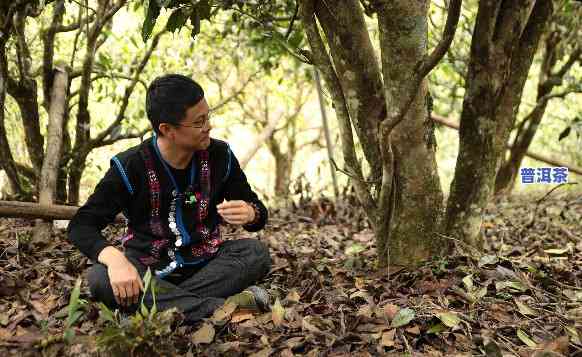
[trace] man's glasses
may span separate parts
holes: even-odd
[[[197,128],[201,128],[205,126],[207,122],[209,122],[211,118],[211,114],[210,112],[202,119],[197,119],[194,121],[190,123],[183,124],[181,123],[175,125],[177,126],[188,127]]]

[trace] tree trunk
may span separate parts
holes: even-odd
[[[47,134],[47,149],[44,158],[39,183],[39,204],[43,206],[49,206],[53,204],[55,194],[61,154],[63,134],[62,125],[64,118],[67,94],[69,82],[68,75],[68,69],[64,67],[55,67],[52,83],[53,84],[50,98],[49,119]],[[33,240],[38,242],[49,241],[52,230],[52,223],[41,220],[37,220],[34,230]]]
[[[6,45],[7,35],[5,36],[0,36],[0,167],[6,172],[12,193],[18,196],[24,195],[18,173],[8,142],[5,124],[5,110],[8,74],[8,65],[6,57]]]
[[[312,61],[321,72],[331,95],[338,120],[346,173],[351,176],[358,199],[369,216],[376,238],[380,266],[395,265],[414,266],[431,257],[443,247],[436,233],[442,212],[442,193],[436,166],[433,127],[427,111],[427,88],[423,73],[418,81],[410,80],[419,76],[417,69],[427,54],[428,25],[427,21],[428,1],[387,1],[377,5],[382,60],[383,86],[374,51],[371,46],[359,1],[344,1],[334,4],[333,15],[326,13],[325,1],[318,2],[316,16],[322,23],[333,60],[331,64],[313,17],[312,1],[306,0],[302,5],[302,16],[313,55]],[[353,123],[372,171],[380,167],[382,182],[374,182],[375,191],[365,182],[361,165],[355,153],[352,130]],[[398,126],[379,132],[379,127],[390,118],[394,119],[394,113],[403,113]],[[358,110],[370,110],[365,116]],[[368,134],[367,130],[373,130],[373,135]]]
[[[26,20],[24,14],[16,14],[14,24],[16,41],[15,41],[21,77],[14,90],[9,89],[10,93],[17,102],[21,112],[22,124],[24,128],[26,146],[35,172],[40,172],[44,153],[43,145],[44,139],[40,132],[40,120],[39,109],[37,99],[37,84],[31,74],[31,68],[32,58],[26,42],[25,31]]]
[[[392,185],[390,196],[380,196],[380,199],[387,199],[392,202],[381,202],[377,213],[378,217],[388,217],[377,222],[377,245],[381,265],[400,265],[413,266],[440,253],[443,247],[442,240],[437,234],[442,216],[443,197],[436,165],[434,127],[428,112],[427,80],[423,80],[417,88],[410,78],[415,78],[417,63],[421,62],[427,53],[428,33],[427,13],[429,1],[398,1],[386,3],[378,12],[386,104],[388,114],[406,106],[406,92],[415,96],[401,123],[396,126],[388,138],[383,135],[382,146],[384,153],[392,144],[393,156]],[[384,176],[388,173],[389,158],[383,154]],[[385,208],[391,210],[388,216]]]
[[[0,217],[17,218],[43,219],[48,220],[70,220],[76,213],[79,207],[73,206],[60,205],[42,206],[36,203],[12,201],[0,201]],[[120,213],[115,217],[115,222],[125,222],[125,217]]]
[[[280,156],[274,156],[276,169],[275,176],[275,180],[274,193],[277,198],[281,198],[286,200],[289,198],[290,190],[290,177],[292,170],[292,160],[286,155],[282,155]]]
[[[72,205],[78,205],[80,198],[80,184],[82,177],[83,172],[86,166],[86,161],[88,153],[81,152],[75,155],[72,160],[69,172],[68,187],[68,203]]]
[[[499,195],[508,194],[513,189],[520,165],[530,145],[543,118],[549,100],[547,96],[550,95],[555,85],[561,82],[563,76],[580,55],[580,47],[574,50],[571,57],[560,71],[553,73],[555,65],[559,58],[557,56],[560,38],[554,38],[553,33],[546,37],[545,42],[543,58],[538,80],[536,105],[532,111],[525,117],[517,128],[515,138],[509,154],[509,159],[503,163],[496,177],[495,189],[495,193]],[[544,24],[548,23],[552,13],[551,4],[546,4],[547,10],[546,18]]]
[[[516,108],[514,104],[516,95],[521,95],[521,89],[518,94],[511,85],[512,81],[511,64],[521,46],[519,41],[528,33],[524,31],[529,21],[534,21],[536,17],[530,16],[535,2],[531,0],[518,3],[497,1],[480,1],[471,46],[471,55],[466,82],[466,92],[460,122],[460,139],[459,152],[447,208],[445,228],[447,235],[461,240],[473,246],[479,246],[483,242],[480,233],[483,211],[493,193],[496,174],[504,151]],[[514,107],[509,108],[510,102]]]
[[[252,158],[258,151],[263,144],[268,140],[268,138],[272,136],[275,129],[281,117],[279,116],[271,116],[263,129],[259,135],[257,139],[254,140],[254,146],[245,153],[244,157],[241,158],[240,163],[240,167],[244,169],[248,163]]]
[[[56,188],[63,138],[62,124],[64,119],[67,92],[68,90],[68,69],[57,67],[52,81],[53,85],[50,101],[49,116],[49,121],[47,133],[47,148],[43,163],[39,185],[39,204],[44,205],[49,205],[53,204]]]

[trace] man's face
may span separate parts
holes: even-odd
[[[210,143],[210,138],[209,134],[212,127],[211,126],[209,120],[209,106],[204,98],[195,105],[187,109],[184,119],[176,126],[172,126],[168,133],[170,137],[176,145],[185,149],[194,151],[207,149]]]

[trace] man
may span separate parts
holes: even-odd
[[[115,156],[108,171],[84,206],[80,208],[68,226],[69,240],[95,263],[88,271],[88,282],[92,296],[112,308],[135,309],[143,289],[142,278],[149,267],[155,275],[157,287],[156,302],[159,310],[176,307],[185,314],[186,322],[193,322],[208,316],[227,299],[244,308],[268,309],[269,297],[263,288],[251,285],[266,275],[270,269],[271,261],[267,247],[258,240],[250,239],[222,241],[219,228],[220,223],[239,225],[252,232],[262,229],[267,221],[267,209],[250,187],[245,176],[227,143],[210,138],[209,108],[200,85],[188,77],[172,74],[156,78],[147,89],[146,110],[155,135],[141,144]],[[100,231],[122,211],[128,220],[127,233],[122,237],[123,253],[103,238]],[[149,306],[154,302],[149,291],[144,300]]]

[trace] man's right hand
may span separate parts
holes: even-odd
[[[110,283],[117,303],[122,306],[129,306],[138,302],[140,294],[140,291],[144,290],[141,278],[137,270],[132,263],[128,261],[124,254],[116,248],[109,246],[102,250],[98,257],[98,261],[107,266]]]

